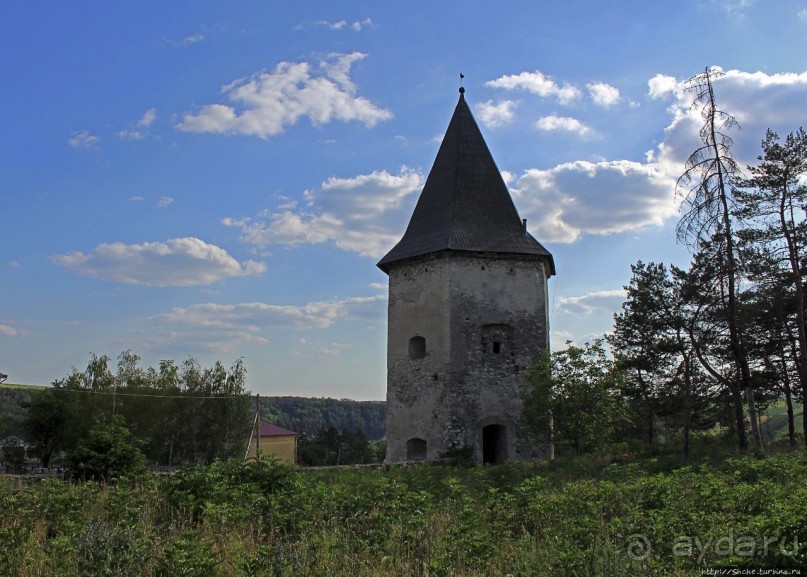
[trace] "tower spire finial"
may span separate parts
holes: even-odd
[[[465,90],[463,86],[462,85],[464,77],[464,75],[465,74],[461,73],[459,75],[460,81],[460,85],[459,92],[462,96],[464,94]]]

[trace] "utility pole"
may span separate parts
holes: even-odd
[[[260,398],[259,394],[256,394],[256,409],[252,427],[245,454],[244,461],[248,459],[253,439],[256,438],[256,460],[259,456],[259,448],[260,436]]]
[[[256,416],[255,420],[256,434],[256,460],[260,458],[260,430],[261,426],[260,417],[260,395],[256,393]]]

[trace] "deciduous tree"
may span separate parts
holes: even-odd
[[[27,413],[23,423],[23,429],[27,440],[30,444],[34,453],[39,456],[43,467],[48,468],[54,454],[62,450],[71,420],[67,405],[57,392],[51,389],[44,389],[34,393],[26,406]]]
[[[537,365],[529,372],[526,384],[526,419],[538,417],[537,421],[525,421],[523,425],[539,438],[546,433],[547,421],[544,415],[548,412],[551,416],[555,442],[567,443],[579,454],[595,451],[614,438],[615,434],[627,424],[626,408],[620,396],[622,376],[606,354],[601,340],[580,347],[567,343],[568,347],[538,361]],[[548,411],[541,411],[542,406],[548,407]]]

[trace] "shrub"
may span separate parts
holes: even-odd
[[[98,420],[87,436],[68,456],[68,466],[72,476],[85,480],[110,481],[121,477],[137,475],[144,471],[144,456],[136,444],[122,417],[117,415]]]

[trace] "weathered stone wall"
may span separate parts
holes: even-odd
[[[419,438],[427,441],[427,458],[437,458],[439,446],[434,440],[436,424],[439,417],[436,412],[444,403],[443,396],[450,356],[450,291],[448,259],[426,259],[397,265],[389,271],[387,424],[387,462],[407,461],[407,440]],[[412,337],[425,337],[426,355],[419,359],[410,359],[409,342]]]
[[[439,256],[398,264],[390,268],[387,410],[387,462],[408,461],[407,440],[424,439],[427,445],[426,459],[439,458],[460,450],[470,450],[476,461],[527,458],[546,455],[524,441],[517,430],[522,405],[520,385],[526,370],[535,360],[539,350],[548,347],[547,272],[543,261],[520,257],[504,257],[497,255],[444,253]],[[411,358],[409,342],[412,337],[424,337],[426,350],[423,358]],[[493,424],[486,438],[483,429]],[[486,441],[490,452],[483,452]]]
[[[452,296],[452,370],[458,391],[467,392],[455,403],[465,414],[463,419],[470,427],[469,446],[473,447],[476,462],[483,462],[483,427],[494,423],[506,427],[506,458],[521,459],[537,456],[518,432],[522,403],[521,383],[529,366],[534,363],[540,350],[548,347],[548,330],[546,272],[543,261],[518,258],[486,258],[479,256],[463,256],[452,258],[451,290]]]

